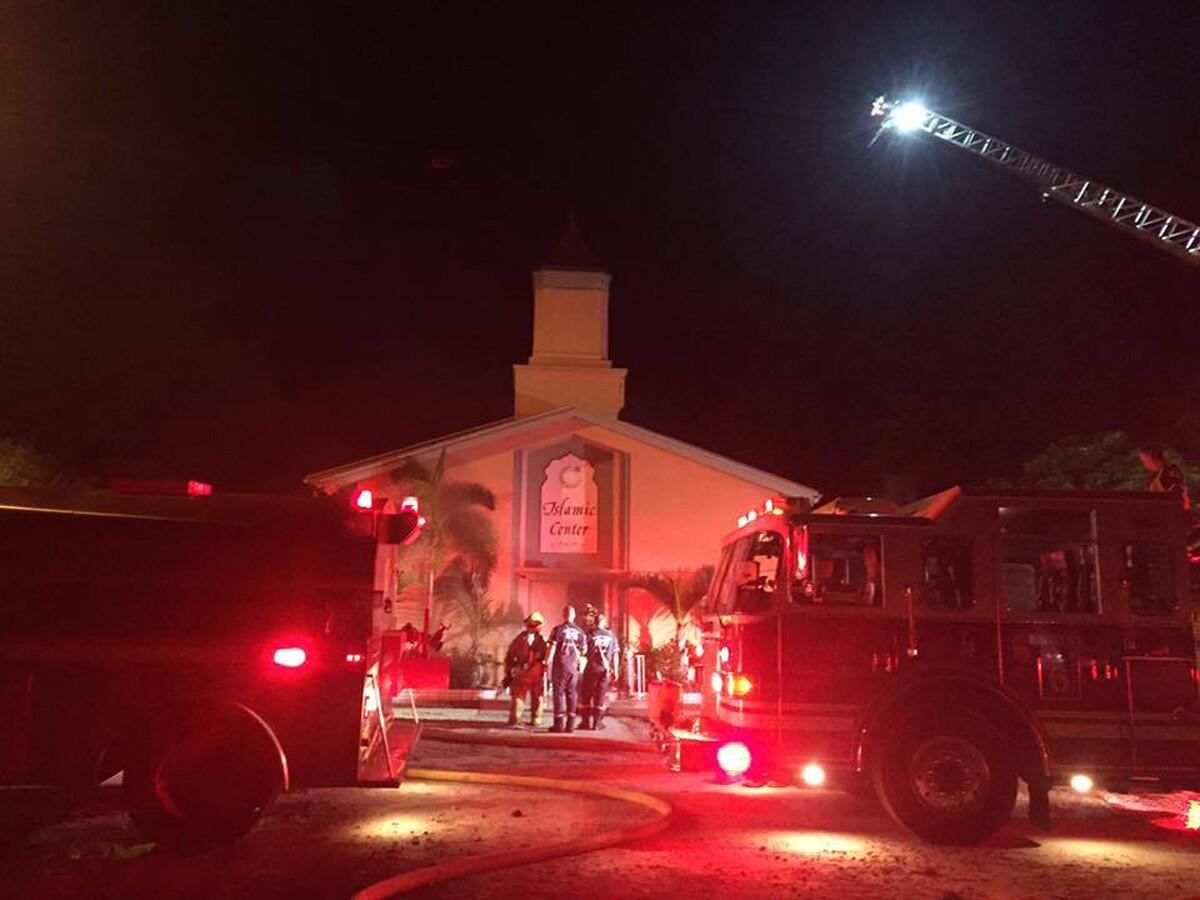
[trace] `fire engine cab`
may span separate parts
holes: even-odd
[[[215,494],[203,483],[127,483],[112,491],[0,489],[0,701],[4,709],[0,740],[0,782],[29,789],[5,791],[9,797],[51,794],[33,811],[0,816],[0,837],[26,832],[46,816],[43,807],[66,811],[87,789],[123,770],[128,811],[146,839],[179,843],[230,841],[251,828],[276,793],[291,784],[397,783],[401,762],[388,752],[388,716],[378,692],[378,651],[372,628],[376,544],[411,540],[420,525],[415,509],[377,515],[368,499]]]
[[[1029,786],[1031,819],[1048,828],[1050,785],[1122,787],[1138,779],[1171,786],[1200,785],[1200,718],[1184,515],[1173,498],[1155,494],[1001,491],[951,489],[904,507],[878,501],[834,501],[814,509],[780,500],[746,513],[724,543],[703,611],[704,638],[694,660],[703,693],[699,716],[663,731],[668,749],[683,758],[714,760],[727,776],[819,784],[827,778],[871,787],[894,819],[928,841],[952,844],[979,842],[1010,818],[1020,778]]]

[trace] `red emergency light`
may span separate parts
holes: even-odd
[[[211,484],[195,480],[114,479],[113,479],[110,482],[110,489],[118,493],[141,495],[187,496],[194,497],[211,495],[214,491]]]
[[[369,489],[361,489],[354,494],[353,504],[356,509],[367,511],[371,511],[374,507],[374,497],[373,492]]]

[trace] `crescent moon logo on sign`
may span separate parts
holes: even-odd
[[[547,464],[540,496],[539,548],[542,553],[595,554],[598,549],[598,512],[599,500],[594,468],[588,461],[569,452]]]

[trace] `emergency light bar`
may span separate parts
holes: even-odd
[[[737,519],[737,527],[741,528],[763,516],[773,515],[780,516],[784,515],[789,501],[782,498],[768,498],[760,508],[752,509]]]

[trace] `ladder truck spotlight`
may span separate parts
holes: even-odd
[[[933,111],[918,99],[892,100],[881,94],[873,103],[870,116],[882,120],[875,139],[887,131],[905,135],[924,135],[941,141],[1002,168],[1039,189],[1044,199],[1050,199],[1105,223],[1126,234],[1147,242],[1194,265],[1200,265],[1200,225],[1106,185],[1080,175],[1013,145]]]
[[[902,103],[895,107],[885,121],[887,123],[898,131],[905,133],[911,132],[921,128],[930,117],[930,112],[924,104],[916,100],[911,100]]]

